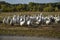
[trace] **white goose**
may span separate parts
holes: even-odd
[[[3,23],[7,24],[6,23],[7,18],[4,18],[3,21]]]
[[[18,15],[16,19],[18,25],[20,22],[19,23],[20,20],[20,16]]]
[[[10,19],[12,18],[8,17],[6,21],[7,25],[8,24],[10,23]]]
[[[53,17],[55,18],[55,23],[60,23],[60,16],[58,15],[57,17]]]
[[[12,18],[10,21],[10,25],[14,25]]]
[[[42,12],[40,15],[36,16],[36,21],[37,19],[36,24],[40,24],[41,22],[41,25],[44,17],[42,16]]]
[[[22,27],[25,23],[25,17],[22,18],[21,16],[20,20],[20,24]]]
[[[10,19],[11,19],[9,16],[8,18],[4,18],[3,21],[3,23],[8,24],[10,23]]]
[[[15,14],[12,19],[12,20],[15,25],[17,22],[17,16]]]
[[[46,17],[45,22],[47,25],[51,23],[50,18],[48,17]]]
[[[28,16],[25,18],[26,24],[27,25],[29,26],[31,22],[30,16]]]
[[[31,19],[27,20],[27,25],[29,26],[31,24],[31,20],[29,20]]]

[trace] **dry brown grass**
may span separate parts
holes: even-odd
[[[56,37],[60,38],[60,29],[59,31],[60,27],[60,24],[52,26],[53,25],[47,26],[40,26],[37,28],[33,28],[24,26],[20,27],[22,26],[14,26],[2,24],[0,24],[0,35],[12,35],[25,36],[39,36],[52,37]],[[3,17],[12,16],[15,14],[18,15],[22,15],[27,14],[32,15],[42,13],[40,12],[16,12],[4,13],[4,12],[0,14],[0,20],[4,19],[3,18]],[[55,15],[55,14],[58,15],[59,14],[60,16],[60,12],[42,12],[44,16],[45,15],[52,15],[50,14]]]

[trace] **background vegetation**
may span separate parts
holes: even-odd
[[[1,1],[0,4],[0,11],[5,12],[19,12],[23,11],[23,12],[28,11],[32,12],[30,11],[37,12],[43,12],[41,11],[46,12],[54,12],[52,11],[57,12],[59,12],[60,10],[60,2],[52,3],[38,3],[30,2],[27,4],[11,4],[4,1]]]

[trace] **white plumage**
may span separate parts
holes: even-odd
[[[51,16],[44,16],[41,14],[43,13],[32,16],[26,15],[28,16],[25,15],[21,16],[17,15],[19,16],[15,15],[11,18],[10,17],[6,18],[3,19],[3,23],[7,24],[11,24],[9,25],[14,24],[18,24],[22,26],[26,24],[27,25],[29,26],[33,24],[34,26],[36,24],[36,25],[44,23],[48,25],[49,24],[53,22],[51,20],[55,19],[53,20],[55,20],[54,23],[56,23],[60,22],[60,16],[59,15],[54,17],[55,16],[49,15]],[[35,23],[35,24],[34,24],[34,23]]]

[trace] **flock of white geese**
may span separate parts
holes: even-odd
[[[59,15],[55,16],[57,15],[52,16],[54,15],[50,15],[46,16],[42,15],[42,13],[32,16],[28,15],[20,15],[22,16],[18,15],[13,15],[13,17],[9,17],[8,15],[8,17],[3,19],[3,24],[7,24],[8,26],[8,24],[13,25],[17,25],[15,24],[22,26],[24,25],[29,26],[37,26],[43,24],[43,25],[47,25],[57,23],[55,24],[60,23],[60,16]]]

